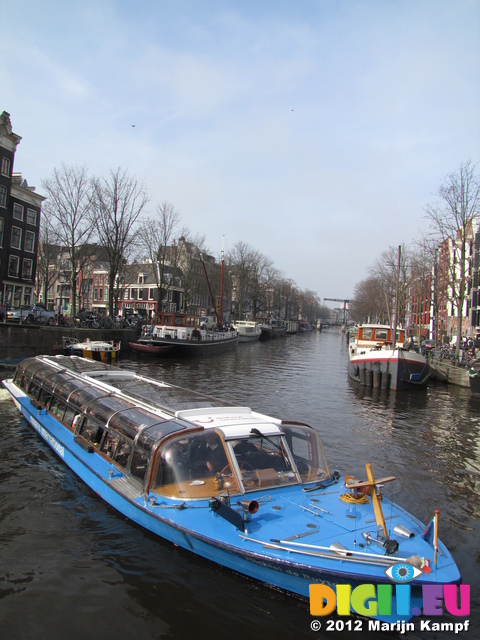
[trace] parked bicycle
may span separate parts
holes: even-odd
[[[98,316],[95,313],[83,310],[79,312],[76,316],[76,323],[82,328],[91,328],[96,329],[100,328],[100,324]]]

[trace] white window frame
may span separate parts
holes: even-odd
[[[20,249],[21,249],[22,243],[22,230],[20,227],[12,226],[11,233],[11,237],[10,244],[11,248]],[[14,232],[18,231],[18,244],[14,244]]]
[[[19,276],[20,258],[17,256],[12,254],[9,256],[8,273],[8,277],[13,278],[18,278]],[[14,263],[16,263],[16,268],[12,273],[12,268],[11,268]]]
[[[26,220],[27,224],[29,224],[35,226],[37,225],[37,211],[33,209],[29,208],[27,208],[27,216]]]
[[[34,253],[35,247],[35,233],[31,231],[26,230],[25,233],[24,246],[24,250],[27,252]],[[31,248],[28,247],[27,243],[27,239],[31,236]]]
[[[13,208],[13,219],[23,222],[24,220],[24,206],[18,203],[14,203]]]

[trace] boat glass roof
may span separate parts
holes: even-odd
[[[105,396],[91,402],[87,409],[87,415],[94,417],[104,424],[106,424],[111,416],[115,413],[127,409],[132,408],[132,403],[122,398],[114,396]]]
[[[215,398],[208,396],[176,386],[158,384],[142,378],[130,379],[120,379],[108,381],[115,387],[135,399],[146,402],[171,413],[186,409],[215,407],[225,406],[226,403]]]

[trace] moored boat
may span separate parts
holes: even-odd
[[[271,417],[125,370],[81,358],[60,356],[40,356],[21,361],[13,379],[3,382],[23,416],[60,458],[102,498],[123,515],[159,536],[216,563],[283,590],[308,598],[311,585],[376,585],[391,594],[391,610],[382,609],[376,617],[389,621],[408,620],[417,606],[421,607],[421,587],[456,584],[461,577],[452,556],[438,537],[438,515],[433,531],[380,493],[381,485],[389,486],[394,477],[375,479],[370,466],[366,465],[367,481],[359,481],[330,471],[318,433],[307,425]],[[399,601],[393,588],[400,566],[411,582],[412,596],[405,609],[405,599]]]
[[[473,395],[480,395],[480,358],[476,358],[471,364],[469,370],[469,376],[470,390]]]
[[[240,343],[247,342],[254,342],[259,340],[261,333],[261,325],[253,321],[236,321],[232,327],[238,332],[238,340]]]
[[[112,341],[92,340],[81,341],[73,337],[63,337],[63,349],[65,354],[70,355],[74,355],[99,361],[110,363],[116,360],[120,351],[121,345],[121,341]]]
[[[238,343],[238,334],[236,330],[220,331],[209,331],[200,327],[200,317],[178,312],[162,312],[157,314],[155,321],[151,326],[145,325],[142,330],[142,334],[132,347],[139,351],[144,347],[144,352],[155,353],[154,347],[169,347],[155,352],[161,355],[169,353],[177,355],[200,355],[228,350],[236,347]]]
[[[270,320],[270,322],[261,324],[261,332],[260,339],[261,341],[273,339],[285,336],[287,332],[287,327],[285,323],[280,320]]]
[[[357,326],[355,331],[350,334],[349,343],[349,374],[352,379],[364,385],[396,390],[425,385],[430,375],[430,369],[426,357],[414,351],[402,348],[405,338],[405,329],[398,328],[395,337],[390,326],[377,324],[365,324]]]
[[[152,355],[159,355],[166,354],[174,350],[172,346],[165,346],[150,344],[146,341],[141,343],[139,342],[129,342],[129,347],[135,351]]]

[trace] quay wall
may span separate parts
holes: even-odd
[[[23,358],[39,355],[57,355],[63,353],[63,337],[74,337],[81,341],[89,340],[108,340],[121,341],[121,352],[129,351],[128,343],[137,340],[140,331],[136,329],[97,329],[55,326],[51,327],[30,326],[0,323],[0,363],[7,364],[14,364]]]
[[[470,386],[469,374],[467,369],[455,366],[445,361],[441,361],[433,358],[429,363],[433,378],[439,381],[463,387],[469,388]]]

